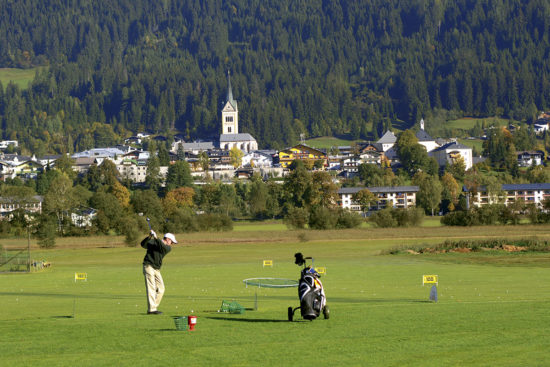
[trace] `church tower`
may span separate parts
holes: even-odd
[[[238,112],[237,101],[234,100],[232,90],[229,71],[227,72],[228,83],[227,100],[222,110],[222,134],[239,134],[238,125]]]
[[[258,149],[258,144],[254,137],[248,133],[239,133],[238,112],[237,102],[234,100],[232,90],[229,71],[228,70],[227,78],[228,82],[227,99],[222,110],[222,133],[220,137],[219,147],[223,150],[230,150],[235,147],[244,152],[250,152]]]

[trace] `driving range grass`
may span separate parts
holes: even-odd
[[[147,315],[143,275],[141,271],[143,249],[118,246],[117,241],[109,240],[112,246],[92,246],[83,238],[59,241],[60,248],[49,250],[33,249],[33,258],[51,260],[52,268],[29,274],[0,274],[2,365],[65,366],[140,366],[144,365],[241,366],[298,366],[308,362],[330,366],[495,366],[541,365],[548,359],[547,326],[550,322],[550,254],[500,253],[466,254],[380,255],[382,250],[406,243],[437,243],[447,238],[480,238],[490,236],[522,236],[550,237],[550,227],[525,225],[463,228],[364,229],[341,231],[285,231],[276,229],[222,233],[202,233],[177,236],[180,243],[165,259],[162,272],[167,289],[160,308],[165,315]],[[326,267],[327,273],[322,278],[331,312],[330,320],[301,321],[297,310],[297,322],[287,322],[287,308],[298,306],[297,289],[245,288],[242,279],[258,277],[298,278],[300,268],[293,263],[297,251],[315,258],[315,265]],[[430,288],[421,284],[423,274],[439,274],[439,302],[428,302]],[[172,317],[190,315],[198,316],[196,331],[176,331]],[[243,314],[217,313],[223,300],[236,301],[249,309]],[[88,280],[75,283],[74,272],[87,272]],[[264,259],[273,260],[274,267],[261,267]],[[259,310],[252,310],[257,295]]]

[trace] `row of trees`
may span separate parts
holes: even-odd
[[[465,197],[462,192],[462,187],[466,187],[469,192],[476,192],[483,186],[496,198],[501,192],[501,185],[513,183],[541,183],[550,182],[550,170],[544,165],[535,166],[519,169],[516,146],[522,149],[535,148],[542,149],[546,136],[538,139],[529,128],[523,127],[512,133],[507,128],[496,127],[488,128],[487,138],[484,142],[483,149],[487,159],[483,162],[474,164],[472,168],[467,170],[463,159],[457,158],[442,170],[434,158],[429,156],[425,148],[421,145],[412,130],[406,130],[397,137],[396,148],[401,164],[400,168],[396,170],[386,167],[369,164],[361,164],[358,168],[358,176],[343,183],[346,187],[362,185],[367,187],[386,186],[418,185],[420,190],[417,195],[417,205],[433,216],[437,212],[444,213],[466,209]],[[377,201],[374,195],[366,190],[362,190],[355,195],[354,199],[365,211]]]
[[[312,136],[349,134],[355,138],[376,139],[398,121],[413,124],[423,116],[428,123],[435,111],[450,111],[471,116],[506,116],[521,120],[533,120],[538,111],[550,105],[550,64],[542,62],[550,49],[550,5],[544,0],[446,1],[441,0],[392,2],[381,0],[335,1],[298,3],[288,0],[274,2],[237,0],[228,2],[166,0],[159,2],[143,0],[100,1],[88,3],[13,1],[0,4],[0,67],[26,68],[44,66],[28,89],[22,90],[15,84],[0,85],[0,121],[3,139],[18,139],[30,153],[61,152],[109,145],[132,132],[145,129],[170,135],[173,127],[190,138],[204,138],[219,135],[219,111],[226,92],[226,71],[232,70],[233,93],[239,101],[241,128],[255,136],[263,147],[281,148],[295,143],[302,132]]]
[[[181,160],[169,165],[165,183],[159,173],[160,164],[167,164],[166,148],[151,143],[152,155],[148,162],[147,176],[143,187],[137,188],[120,176],[111,160],[106,160],[99,166],[92,166],[85,174],[77,175],[72,169],[73,163],[67,155],[59,159],[53,169],[47,169],[35,179],[25,182],[15,179],[2,184],[0,195],[22,201],[29,200],[35,193],[44,197],[43,213],[33,225],[35,234],[50,244],[54,235],[81,235],[93,233],[116,233],[126,235],[128,243],[135,243],[136,239],[146,228],[145,217],[150,217],[156,229],[174,232],[205,230],[226,230],[231,228],[231,218],[263,219],[282,218],[291,228],[348,228],[358,226],[362,220],[360,216],[341,209],[334,177],[326,171],[308,169],[303,161],[294,161],[282,184],[275,181],[264,182],[258,175],[246,182],[236,180],[231,184],[208,180],[201,185],[195,185],[188,162]],[[458,159],[441,171],[435,161],[418,142],[413,132],[407,129],[399,135],[396,145],[403,167],[394,172],[390,167],[365,164],[359,166],[357,178],[344,181],[345,186],[383,186],[418,185],[417,206],[429,214],[466,210],[467,206],[461,188],[463,184],[471,192],[475,192],[483,185],[496,198],[500,192],[500,185],[508,180],[535,182],[550,182],[550,171],[544,166],[532,167],[514,176],[497,164],[502,161],[490,157],[488,163],[476,165],[466,172],[464,162]],[[374,216],[372,220],[380,226],[417,225],[423,214],[415,208],[406,212],[389,209]],[[488,151],[496,157],[498,152],[509,153],[515,143],[521,144],[520,134],[512,135],[504,129],[494,129],[486,144]],[[79,207],[91,207],[97,209],[97,216],[92,228],[83,229],[71,224],[70,212]],[[3,222],[0,226],[0,233],[20,235],[28,228],[29,222],[24,212],[15,213],[9,226]],[[378,199],[367,188],[353,196],[366,213]]]
[[[160,231],[183,232],[202,230],[227,230],[232,228],[232,218],[264,219],[284,217],[290,227],[301,228],[308,224],[311,228],[337,228],[354,227],[361,223],[360,216],[342,211],[338,206],[337,187],[328,173],[321,171],[311,172],[305,168],[302,162],[296,161],[292,171],[282,184],[272,181],[264,182],[259,176],[255,176],[248,182],[236,181],[230,185],[217,181],[209,181],[202,185],[194,186],[188,163],[180,160],[169,167],[166,185],[155,187],[155,182],[149,171],[145,187],[140,189],[125,186],[121,182],[113,163],[107,159],[100,166],[92,166],[86,174],[77,177],[72,170],[70,159],[62,158],[54,169],[49,169],[39,175],[37,180],[24,182],[18,179],[9,180],[0,187],[0,196],[10,198],[20,203],[31,202],[34,195],[39,194],[44,197],[42,214],[32,220],[22,208],[8,222],[0,222],[0,232],[4,235],[20,235],[31,226],[34,233],[46,247],[52,245],[56,236],[100,234],[124,234],[129,244],[135,244],[139,236],[148,228],[144,218],[150,218],[152,226]],[[70,215],[75,209],[93,207],[98,212],[91,227],[81,228],[72,223]],[[296,215],[299,211],[305,218],[305,222],[301,225]],[[333,214],[337,214],[337,220],[332,221]]]
[[[541,208],[532,203],[528,204],[520,200],[511,205],[497,204],[493,204],[476,207],[466,210],[462,210],[449,213],[440,219],[442,224],[454,226],[462,226],[506,224],[518,224],[523,218],[527,219],[533,224],[550,223],[550,201],[544,201]]]

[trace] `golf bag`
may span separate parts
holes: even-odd
[[[326,298],[322,284],[320,280],[320,275],[313,266],[308,266],[306,263],[306,259],[314,260],[309,257],[305,259],[301,253],[296,253],[296,265],[305,266],[301,273],[298,288],[298,294],[300,302],[300,307],[293,309],[289,306],[288,313],[289,321],[292,321],[294,313],[298,308],[300,309],[302,318],[310,321],[319,317],[322,312],[325,319],[329,319],[329,310],[326,304]]]
[[[306,267],[301,272],[301,277],[299,282],[298,293],[300,301],[300,307],[302,318],[309,320],[315,320],[321,313],[326,305],[326,299],[322,284],[319,278],[319,275],[314,268]]]

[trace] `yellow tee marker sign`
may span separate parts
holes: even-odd
[[[263,260],[263,267],[264,267],[268,266],[273,267],[273,261],[271,260]]]
[[[87,281],[87,273],[75,273],[75,283],[78,280],[82,280]]]
[[[423,275],[422,282],[423,285],[428,284],[438,284],[438,275]]]

